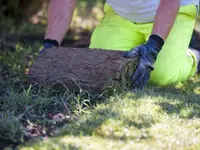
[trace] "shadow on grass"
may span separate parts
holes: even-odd
[[[94,135],[114,140],[118,140],[139,139],[147,139],[152,137],[145,131],[144,130],[151,127],[156,122],[153,117],[154,116],[148,115],[139,116],[138,121],[137,121],[132,118],[125,115],[121,115],[122,112],[119,110],[114,111],[110,109],[106,108],[102,108],[100,109],[96,109],[89,114],[86,118],[77,123],[72,123],[65,126],[64,129],[59,132],[57,136],[58,137],[66,136],[66,135],[75,137],[84,136],[92,136]],[[143,132],[139,130],[143,128]]]
[[[127,102],[128,104],[130,106],[123,106],[126,102],[122,102],[122,105],[117,108],[118,104],[115,104],[119,101],[112,101],[107,103],[103,102],[103,107],[97,107],[78,122],[71,123],[65,126],[63,130],[61,130],[57,136],[60,137],[67,135],[78,137],[81,136],[90,136],[97,135],[101,137],[116,140],[138,139],[138,133],[136,137],[132,134],[127,137],[125,129],[132,133],[137,132],[141,132],[150,128],[158,122],[158,118],[152,114],[145,113],[137,111],[131,111],[124,115],[123,108],[128,110],[132,107],[137,107],[137,101],[142,98],[146,98],[146,96],[150,96],[153,101],[155,96],[155,104],[161,108],[164,112],[170,115],[177,115],[181,118],[185,119],[189,119],[195,117],[200,118],[200,96],[196,90],[200,85],[200,80],[191,80],[177,85],[173,85],[165,87],[149,87],[143,91],[138,91],[138,93],[131,95],[127,98],[133,102]],[[139,139],[147,139],[152,137],[148,133],[144,133],[149,136],[145,136],[141,133]],[[115,105],[115,108],[112,106]]]
[[[102,104],[97,105],[94,110],[88,112],[84,115],[79,120],[68,124],[61,130],[52,138],[46,144],[46,146],[52,147],[51,143],[57,143],[70,149],[78,149],[81,147],[76,147],[76,143],[83,144],[88,140],[92,140],[100,142],[99,137],[109,142],[115,142],[122,141],[125,143],[130,140],[137,141],[138,139],[146,142],[151,141],[152,143],[155,139],[155,135],[152,134],[152,127],[157,127],[155,126],[158,122],[166,117],[163,112],[169,115],[169,117],[173,115],[177,116],[177,122],[173,123],[176,124],[179,120],[179,118],[187,120],[194,117],[200,118],[200,96],[198,92],[198,88],[200,85],[200,80],[192,80],[187,81],[181,84],[164,87],[155,87],[150,86],[143,91],[139,91],[134,94],[127,95],[127,93],[123,93],[119,94],[118,98],[110,99],[110,101],[102,102]],[[35,144],[36,148],[46,143],[44,141]],[[167,124],[169,120],[167,118],[162,124]],[[159,111],[155,110],[154,112],[155,107],[160,107]],[[165,138],[165,129],[162,134],[163,134]],[[69,141],[73,141],[71,146]]]
[[[172,85],[164,87],[157,87],[149,88],[152,90],[147,90],[144,92],[139,92],[141,93],[135,95],[136,99],[142,98],[146,95],[153,97],[162,97],[161,100],[156,100],[155,103],[161,107],[164,112],[171,115],[175,114],[179,116],[180,118],[189,119],[194,118],[192,117],[200,118],[200,77],[196,76],[198,77],[196,77],[192,79],[176,85]]]

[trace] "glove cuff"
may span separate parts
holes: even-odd
[[[43,44],[48,43],[56,47],[60,46],[59,45],[58,41],[56,40],[49,39],[45,39],[43,42]]]
[[[149,41],[148,39],[147,44],[149,43],[149,44],[154,47],[152,48],[158,52],[161,50],[164,44],[164,40],[159,36],[155,34],[153,34],[149,37]]]

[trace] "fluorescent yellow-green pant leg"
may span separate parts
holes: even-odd
[[[155,68],[151,75],[150,81],[159,84],[163,85],[179,81],[185,80],[194,75],[196,69],[197,63],[194,56],[190,53],[186,53],[192,34],[196,17],[196,5],[190,5],[182,7],[181,8],[173,28],[169,36],[166,41],[164,46],[160,53],[159,52],[158,58],[155,64]],[[101,22],[96,28],[92,34],[90,48],[97,48],[117,50],[128,50],[141,44],[145,43],[151,33],[153,23],[143,24],[137,24],[130,22],[127,20],[122,18],[115,14],[111,7],[107,5],[105,7],[105,16]]]
[[[92,34],[90,48],[97,48],[113,50],[129,50],[132,48],[145,42],[145,36],[142,34],[137,31],[139,31],[136,25],[131,22],[128,21],[115,14],[111,7],[106,4],[104,8],[105,14],[105,15],[103,19],[100,23],[95,29]]]
[[[151,82],[163,85],[180,81],[182,81],[186,80],[195,74],[197,66],[197,64],[195,56],[191,53],[189,51],[187,52],[189,44],[195,24],[196,16],[197,9],[195,5],[187,5],[189,6],[185,6],[181,7],[175,23],[167,39],[163,48],[160,53],[159,52],[158,58],[154,66],[154,70],[151,74],[151,79],[150,77]],[[151,32],[151,27],[152,29],[153,24],[147,24],[145,25],[147,26],[143,25],[140,31],[145,35],[145,39],[147,40]]]

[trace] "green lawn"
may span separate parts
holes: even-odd
[[[170,87],[156,87],[148,86],[145,90],[141,91],[116,93],[103,102],[98,104],[92,109],[87,110],[78,120],[66,124],[62,129],[57,131],[55,137],[39,140],[34,143],[30,142],[18,148],[22,150],[59,150],[66,149],[75,150],[82,149],[84,150],[89,149],[93,150],[112,149],[142,149],[147,150],[151,149],[155,150],[168,149],[200,149],[200,85],[200,81],[197,77],[185,83],[180,83]]]
[[[62,91],[56,91],[49,87],[30,86],[27,82],[26,76],[23,71],[30,66],[34,58],[37,57],[38,45],[32,48],[18,44],[16,48],[16,52],[1,51],[0,91],[0,147],[3,145],[11,148],[18,144],[18,149],[25,150],[39,150],[84,149],[149,149],[200,149],[200,77],[198,76],[182,83],[165,87],[158,87],[154,85],[148,85],[143,91],[125,91],[109,93],[104,93],[97,95],[80,91],[79,93],[73,93],[66,89]],[[57,114],[61,114],[61,118],[56,118]]]

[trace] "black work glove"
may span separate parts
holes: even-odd
[[[40,49],[39,54],[42,54],[46,49],[54,47],[58,47],[59,45],[57,41],[56,40],[46,39],[43,41],[43,46],[41,50]]]
[[[157,58],[157,56],[161,49],[164,44],[164,40],[160,37],[157,35],[151,35],[146,43],[146,44],[141,45],[129,51],[124,53],[124,57],[127,58],[131,58],[135,57],[139,58],[139,62],[135,72],[133,74],[131,78],[132,82],[132,86],[135,88],[140,89],[144,88],[148,81],[149,80],[151,71],[154,69],[154,66],[153,66]]]

